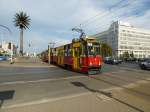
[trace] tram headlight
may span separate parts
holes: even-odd
[[[100,65],[101,65],[100,61],[99,64]]]
[[[92,62],[90,62],[89,65],[92,66]]]

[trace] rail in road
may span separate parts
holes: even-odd
[[[22,111],[23,112],[29,111],[36,112],[43,112],[43,111],[47,112],[51,111],[56,112],[62,111],[63,112],[72,112],[76,111],[81,112],[97,112],[101,111],[112,112],[124,112],[126,109],[130,112],[149,112],[150,110],[149,103],[150,105],[150,88],[149,83],[150,85],[149,77],[150,79],[149,71],[140,73],[140,72],[132,70],[127,70],[122,68],[122,67],[110,65],[104,65],[102,72],[98,75],[94,75],[87,76],[81,75],[81,76],[77,73],[65,70],[57,67],[51,68],[49,73],[43,73],[42,75],[38,74],[28,74],[29,80],[21,81],[16,83],[14,78],[14,83],[5,82],[1,83],[0,88],[1,91],[11,89],[15,91],[13,99],[4,102],[1,109],[2,112],[9,112],[13,111],[18,112]],[[25,74],[12,75],[16,77],[21,77],[24,79]],[[48,76],[53,75],[53,78]],[[69,75],[69,77],[65,77]],[[63,74],[64,76],[60,75]]]
[[[89,78],[91,79],[96,78],[97,83],[94,81],[92,80],[86,81],[84,76],[84,82],[79,78],[72,80],[66,80],[71,83],[73,84],[74,86],[71,86],[72,90],[74,88],[76,88],[76,91],[78,91],[82,88],[83,88],[89,92],[79,94],[69,95],[65,97],[64,96],[59,98],[49,99],[48,98],[35,101],[27,102],[25,103],[15,104],[8,106],[4,106],[3,109],[8,112],[13,110],[17,112],[22,111],[23,111],[23,109],[33,111],[33,112],[38,110],[35,109],[41,110],[40,112],[44,111],[47,112],[50,110],[54,112],[58,111],[60,109],[53,105],[59,105],[59,106],[62,110],[60,111],[64,112],[68,112],[72,110],[69,107],[74,107],[75,104],[76,106],[75,111],[77,110],[80,112],[84,111],[82,110],[89,112],[99,112],[101,110],[111,112],[116,112],[116,110],[120,112],[124,112],[124,108],[125,110],[129,110],[129,112],[149,112],[150,107],[149,109],[148,107],[147,109],[148,101],[144,101],[144,106],[138,101],[139,104],[131,102],[133,101],[133,99],[142,99],[143,101],[143,97],[148,100],[147,95],[149,98],[149,94],[133,89],[135,88],[130,88],[126,86],[121,86],[118,82],[116,78],[115,81],[111,80],[110,81],[108,77],[107,79],[105,78],[112,74],[105,74],[101,77],[102,76],[96,76]],[[116,87],[115,89],[96,89],[95,87],[88,85],[88,81],[89,82],[99,84],[100,87],[102,83],[108,84],[108,85],[112,86],[112,85]],[[117,88],[120,88],[124,91],[113,91]],[[117,75],[117,72],[110,72],[114,75]],[[83,106],[78,110],[79,107],[78,103]],[[128,98],[130,96],[134,95],[134,97],[129,99]],[[87,108],[84,107],[88,105],[88,110],[83,110]],[[91,108],[94,108],[97,109],[92,111]],[[67,88],[66,82],[62,81],[65,84]],[[53,86],[53,82],[49,85]],[[107,109],[108,107],[112,109],[108,110]],[[105,109],[101,106],[103,105],[105,108]],[[123,71],[121,72],[120,70],[120,73],[123,73]],[[115,106],[110,106],[112,105],[117,105]],[[61,95],[61,91],[59,91],[60,93]],[[67,105],[69,105],[69,106],[68,108]],[[92,104],[93,106],[93,107],[91,106]],[[122,99],[125,98],[127,99]],[[79,99],[81,100],[76,100]],[[49,104],[49,109],[48,107]],[[102,108],[97,108],[100,107]],[[49,110],[44,110],[47,109]]]
[[[103,64],[106,65],[112,68],[113,71],[113,68],[116,68],[128,71],[132,71],[142,73],[146,73],[150,74],[150,70],[143,70],[139,67],[138,63],[124,63],[117,65]]]

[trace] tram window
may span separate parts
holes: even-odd
[[[70,56],[70,51],[71,50],[67,49],[65,56]]]
[[[69,56],[72,56],[73,54],[72,50],[70,48],[69,52]]]
[[[95,51],[94,49],[96,55],[99,55],[100,53],[100,47],[94,47]]]
[[[67,52],[66,50],[64,54],[65,54],[65,55],[66,57],[68,53]]]
[[[68,56],[72,56],[72,50],[70,48],[68,51]]]
[[[79,48],[75,48],[74,53],[75,57],[81,56],[80,55],[80,49]]]
[[[80,55],[85,56],[87,55],[87,46],[86,45],[82,45],[80,49],[81,51],[80,50]]]
[[[55,56],[58,56],[58,51],[56,51],[55,54]]]
[[[65,53],[61,50],[58,51],[58,56],[63,56],[64,54]]]
[[[93,46],[88,46],[88,54],[90,55],[94,55],[94,51]]]
[[[75,56],[77,57],[78,54],[77,49],[78,48],[75,48],[74,53]]]
[[[88,46],[88,54],[91,55],[99,55],[100,53],[100,47],[97,45],[91,45],[93,46]]]
[[[58,56],[60,56],[60,49],[58,52]]]
[[[61,52],[61,56],[64,56],[64,52],[62,50]]]

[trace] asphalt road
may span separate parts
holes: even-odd
[[[30,103],[35,104],[40,102],[42,106],[43,99],[48,99],[59,98],[67,96],[80,94],[89,92],[92,93],[96,93],[101,94],[108,97],[112,99],[112,104],[108,99],[110,105],[106,104],[106,108],[116,103],[117,106],[113,106],[113,109],[111,109],[111,112],[125,112],[129,111],[134,112],[150,112],[150,71],[140,70],[137,65],[125,63],[121,65],[110,65],[104,64],[104,65],[100,74],[96,75],[87,76],[83,74],[77,73],[63,69],[59,67],[53,66],[48,66],[46,67],[41,65],[41,67],[23,67],[19,66],[15,67],[13,66],[9,67],[3,66],[0,67],[0,90],[1,92],[5,91],[10,90],[14,91],[12,99],[6,100],[2,103],[1,110],[6,112],[10,109],[26,105],[30,105]],[[120,106],[120,110],[118,105],[121,105],[126,106],[128,110],[125,110]],[[107,111],[104,108],[103,111]],[[36,63],[37,64],[40,62]]]

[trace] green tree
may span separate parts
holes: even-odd
[[[2,52],[0,50],[0,56],[2,56]]]
[[[14,18],[14,22],[13,20],[15,26],[19,28],[20,30],[20,51],[19,51],[22,56],[23,54],[23,30],[27,29],[30,24],[30,19],[28,15],[27,17],[27,14],[23,12],[18,12],[20,13],[16,13]]]
[[[130,55],[131,58],[134,58],[134,55],[133,50]]]
[[[112,56],[112,48],[108,45],[106,43],[102,43],[101,46],[101,55],[104,57],[108,56]]]
[[[123,53],[123,57],[124,59],[128,59],[130,56],[128,52],[127,51]]]

